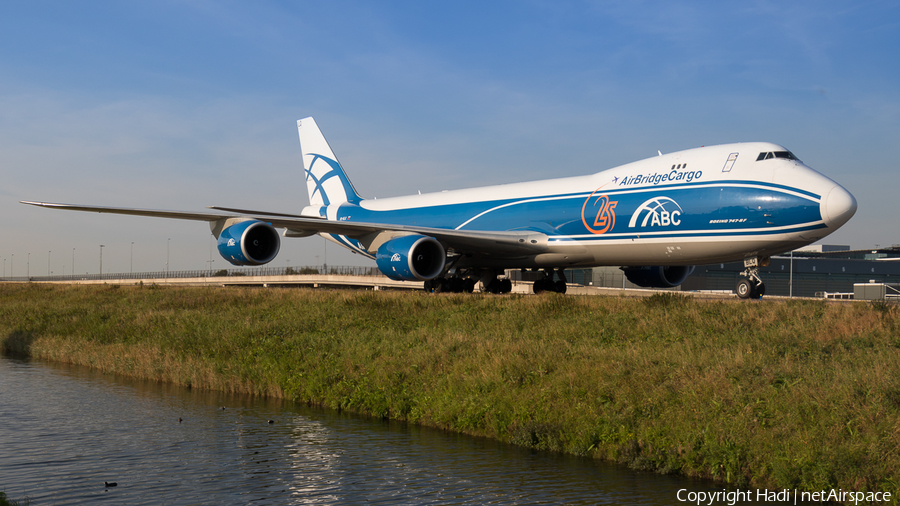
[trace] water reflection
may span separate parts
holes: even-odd
[[[78,504],[102,502],[123,504],[676,504],[676,490],[722,490],[711,483],[630,471],[588,459],[533,452],[491,441],[393,422],[362,418],[278,401],[191,390],[153,382],[129,380],[78,367],[0,358],[0,486],[10,498],[31,497],[35,504]],[[118,483],[114,488],[104,488],[104,481]]]

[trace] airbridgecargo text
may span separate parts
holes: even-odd
[[[803,491],[787,489],[775,490],[762,489],[754,490],[743,490],[739,489],[730,491],[724,489],[719,491],[689,491],[685,489],[679,489],[676,496],[679,502],[700,505],[727,504],[731,506],[744,502],[762,503],[769,502],[780,504],[793,504],[815,502],[836,502],[849,504],[872,503],[892,503],[892,492],[859,492],[836,489],[816,491]]]
[[[638,175],[622,178],[618,186],[626,186],[648,184],[657,185],[664,182],[690,182],[703,176],[701,171],[681,171],[673,170],[669,172],[655,173],[648,175]]]

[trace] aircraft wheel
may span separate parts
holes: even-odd
[[[466,293],[473,293],[476,284],[475,280],[471,278],[467,278],[464,282],[464,290],[462,290]]]
[[[445,278],[434,278],[432,281],[433,293],[441,293],[447,290],[447,284]]]
[[[534,281],[533,286],[533,291],[535,294],[539,294],[551,288],[548,284],[546,278],[543,278],[538,280]]]
[[[448,279],[449,285],[448,291],[452,293],[459,293],[463,292],[464,288],[464,281],[459,277],[455,276]]]
[[[507,293],[511,292],[512,288],[512,284],[510,279],[506,279],[500,280],[500,288],[499,292],[502,293]]]
[[[567,285],[565,281],[559,280],[554,283],[554,290],[556,293],[565,294],[567,290]]]
[[[426,293],[431,293],[433,289],[433,280],[429,279],[424,281],[423,288]]]
[[[735,291],[739,298],[744,299],[752,298],[750,297],[754,294],[754,289],[752,281],[748,279],[743,278],[738,281],[736,286]]]
[[[760,283],[754,290],[752,294],[752,298],[756,299],[760,299],[764,296],[766,292],[766,288],[764,283]]]

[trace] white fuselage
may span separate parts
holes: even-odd
[[[502,259],[475,255],[464,260],[463,265],[515,268],[608,265],[690,265],[737,260],[753,256],[768,256],[818,241],[845,223],[856,212],[856,199],[837,183],[800,162],[783,147],[769,143],[740,143],[691,149],[642,160],[589,175],[381,199],[306,208],[303,214],[326,215],[329,219],[378,223],[392,223],[457,230],[526,230],[547,234],[547,251],[538,254]],[[344,237],[329,237],[366,255],[365,249]]]

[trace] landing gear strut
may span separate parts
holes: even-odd
[[[765,294],[765,285],[759,275],[759,267],[769,265],[769,257],[752,257],[744,260],[745,270],[740,274],[747,277],[739,280],[736,285],[735,291],[740,299],[761,299]]]

